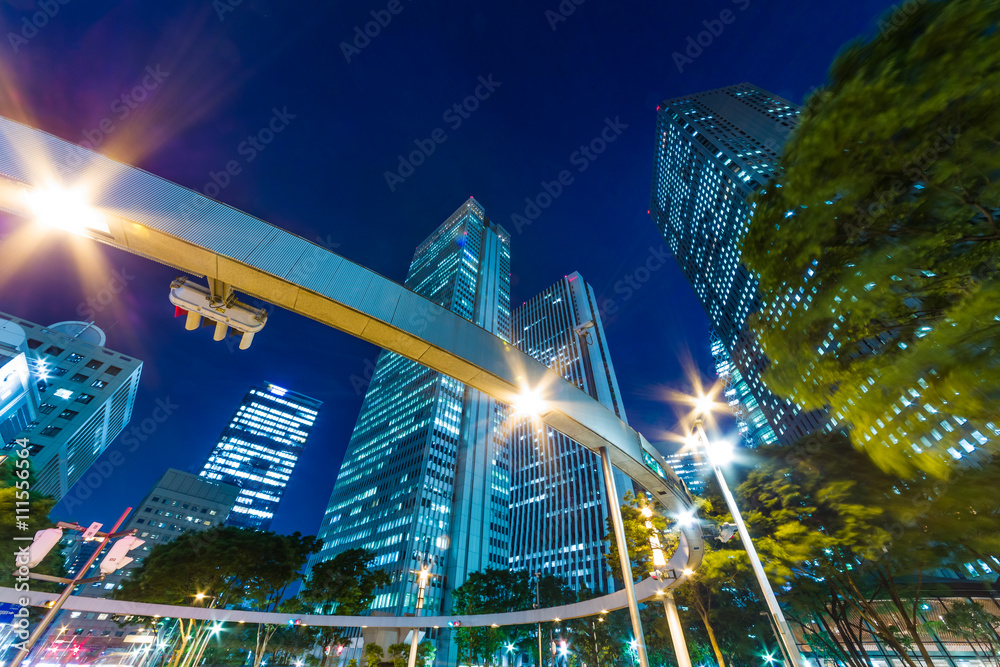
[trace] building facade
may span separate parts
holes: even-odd
[[[263,530],[268,529],[321,407],[320,401],[266,382],[259,387],[250,387],[199,473],[202,478],[239,487],[240,491],[226,524],[235,526]]]
[[[760,377],[768,362],[755,335],[748,329],[748,316],[759,309],[756,277],[741,262],[740,242],[751,224],[755,206],[748,198],[774,177],[784,142],[798,122],[799,108],[783,99],[748,83],[665,101],[658,107],[657,136],[650,213],[709,317],[720,344],[715,361],[727,368],[730,392],[726,396],[734,406],[748,445],[793,441],[824,424],[821,413],[801,413],[794,404],[770,394]]]
[[[28,413],[27,403],[38,402],[34,418],[15,433],[11,416],[4,420],[4,447],[11,450],[18,439],[27,439],[36,478],[32,489],[61,500],[130,421],[143,362],[104,347],[106,340],[105,333],[91,323],[68,321],[46,327],[0,312],[0,321],[11,341],[16,337],[15,326],[24,333],[23,353],[29,376],[29,387],[22,397],[21,418]]]
[[[37,417],[37,409],[39,402],[37,387],[32,383],[26,355],[27,345],[27,337],[23,328],[8,320],[0,320],[0,441],[5,445],[15,441],[18,434],[25,430]]]
[[[400,615],[414,611],[418,589],[416,573],[424,565],[431,572],[424,602],[424,615],[447,612],[447,592],[462,584],[469,572],[508,566],[510,468],[507,441],[507,407],[473,389],[396,354],[381,352],[318,534],[323,542],[322,550],[311,559],[310,567],[352,547],[375,551],[376,566],[389,572],[393,581],[379,592],[370,610]],[[510,341],[510,234],[489,220],[481,206],[472,197],[417,247],[404,284],[407,288],[504,339]],[[413,326],[434,326],[432,310],[418,307],[409,315]],[[438,657],[443,661],[453,648],[446,640]]]
[[[682,447],[679,451],[664,457],[671,468],[686,485],[690,493],[699,496],[703,493],[707,480],[714,470],[700,448],[694,449]]]
[[[510,569],[560,576],[578,590],[585,588],[602,593],[614,592],[612,576],[605,564],[608,496],[603,477],[600,458],[571,439],[536,420],[522,418],[512,422],[511,463]],[[513,311],[512,319],[513,343],[520,349],[582,389],[628,423],[593,290],[578,273],[572,273]],[[615,482],[619,495],[632,490],[632,481],[615,469]]]

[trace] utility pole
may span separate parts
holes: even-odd
[[[419,580],[418,595],[415,610],[415,617],[419,617],[424,604],[425,589],[429,576],[429,572],[427,566],[421,562],[421,569],[419,573]],[[408,667],[415,667],[418,650],[418,643],[419,628],[415,626],[413,630],[408,660]]]

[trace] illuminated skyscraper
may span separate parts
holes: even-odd
[[[657,136],[650,213],[709,317],[720,343],[713,351],[717,366],[726,369],[727,396],[735,411],[747,444],[753,446],[770,442],[790,442],[822,425],[822,415],[798,412],[794,405],[771,394],[761,381],[761,374],[768,362],[755,335],[748,330],[747,317],[758,309],[757,280],[741,262],[740,242],[750,226],[755,206],[747,200],[773,177],[784,142],[798,122],[800,110],[791,103],[750,84],[741,84],[663,102],[658,109]]]
[[[241,489],[225,524],[267,531],[321,406],[319,401],[265,382],[261,387],[251,387],[199,473],[201,477],[237,486]]]
[[[324,547],[311,561],[312,566],[348,548],[364,548],[376,552],[376,566],[390,572],[393,581],[379,592],[370,609],[400,615],[414,611],[418,587],[415,572],[425,563],[431,573],[424,604],[424,615],[447,611],[447,592],[461,585],[469,573],[491,567],[506,568],[508,560],[509,466],[505,406],[459,382],[390,352],[381,352],[319,532]],[[471,198],[417,247],[405,283],[406,287],[504,339],[510,340],[510,264],[509,233],[489,221],[480,205]],[[408,314],[414,327],[434,326],[432,311],[418,307]]]
[[[36,478],[31,490],[62,499],[130,421],[143,362],[104,347],[106,340],[104,332],[90,322],[64,321],[47,327],[0,313],[0,392],[0,431],[5,449],[13,449],[18,439],[27,441]]]
[[[511,444],[511,509],[510,568],[560,576],[578,590],[584,587],[601,592],[614,591],[610,570],[604,566],[607,498],[599,457],[564,435],[535,420],[521,419],[514,423]],[[577,273],[573,273],[513,311],[513,343],[520,349],[568,380],[627,421],[593,289]],[[632,489],[632,482],[615,468],[616,486],[620,494]]]

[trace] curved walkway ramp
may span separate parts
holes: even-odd
[[[505,341],[412,291],[332,252],[252,216],[146,172],[118,162],[28,126],[0,117],[0,208],[27,218],[35,217],[26,194],[55,185],[85,188],[88,203],[102,214],[102,222],[80,232],[84,236],[187,272],[229,284],[235,289],[358,337],[458,380],[508,404],[526,389],[540,388],[547,407],[540,420],[597,453],[606,447],[612,464],[653,495],[669,512],[678,513],[693,509],[692,501],[682,482],[647,440],[589,395]],[[704,550],[699,527],[685,527],[685,563],[677,570],[697,568]]]
[[[284,624],[297,619],[301,624],[313,626],[407,628],[415,627],[443,627],[455,621],[466,627],[500,626],[530,624],[591,616],[627,607],[625,590],[620,590],[612,594],[563,606],[486,615],[424,616],[348,616],[283,614],[156,604],[77,596],[68,597],[63,606],[64,610],[114,614],[207,620],[222,622]],[[666,582],[647,578],[635,585],[637,599],[641,601],[655,598],[668,588],[678,585],[689,576],[676,569],[679,576]],[[56,593],[20,592],[12,588],[0,587],[0,602],[19,604],[23,598],[28,597],[31,605],[42,606],[58,597]],[[689,551],[682,535],[680,547],[668,563],[668,568],[682,568],[687,560]]]

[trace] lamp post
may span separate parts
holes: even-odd
[[[778,631],[778,639],[788,657],[792,667],[804,667],[803,661],[790,628],[780,608],[735,501],[726,481],[721,467],[727,460],[720,447],[712,445],[704,430],[702,413],[695,416],[694,427],[695,437],[702,443],[715,473],[721,491],[736,525],[768,609]]]
[[[419,574],[419,580],[418,595],[415,610],[415,616],[419,617],[424,604],[425,588],[430,575],[427,566],[422,564]],[[418,650],[418,638],[419,628],[414,627],[411,642],[408,659],[408,667],[415,667]]]

